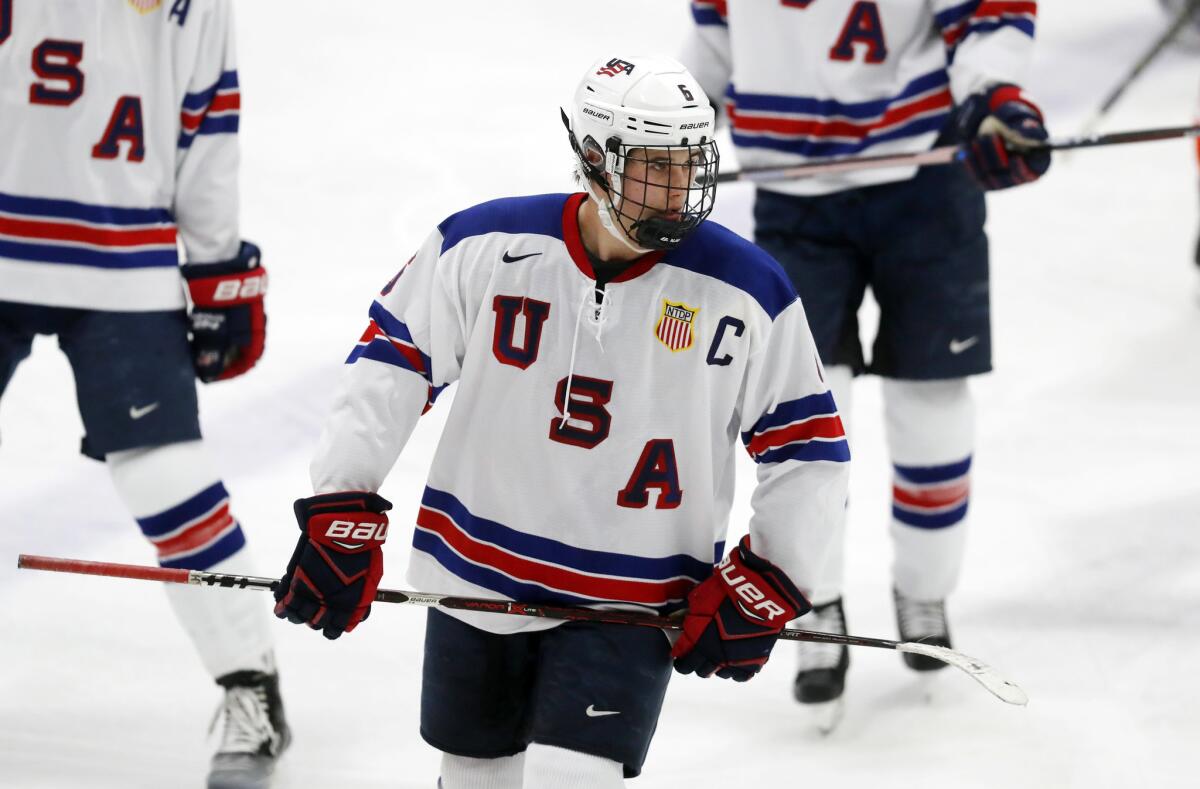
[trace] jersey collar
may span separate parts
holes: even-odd
[[[564,206],[562,220],[564,242],[574,263],[585,276],[593,280],[597,279],[582,242],[578,218],[578,209],[588,197],[586,193],[580,192],[569,195]],[[623,271],[609,282],[615,283],[631,280],[647,272],[666,254],[662,250],[648,253],[636,259]]]

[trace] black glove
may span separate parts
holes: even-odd
[[[186,264],[182,268],[193,307],[189,314],[193,360],[197,377],[204,382],[233,378],[249,370],[262,356],[265,346],[266,321],[264,300],[267,284],[267,272],[260,264],[261,252],[255,244],[243,240],[237,257],[230,261],[208,264]]]
[[[965,163],[972,176],[986,190],[998,190],[1034,181],[1046,173],[1051,161],[1050,151],[1036,146],[1047,141],[1048,135],[1040,109],[1015,86],[1002,84],[968,98],[958,110],[956,122],[960,136],[968,147]]]
[[[717,567],[713,574],[690,592],[681,636],[672,649],[675,670],[684,674],[695,672],[704,678],[712,675],[742,681],[750,679],[766,663],[779,634],[789,621],[811,610],[812,606],[782,571],[750,550],[750,540],[747,535]]]
[[[326,638],[336,639],[344,632],[350,632],[368,616],[383,570],[382,545],[385,541],[388,524],[386,513],[392,504],[373,492],[345,492],[319,495],[295,501],[294,511],[302,533],[284,575],[274,593],[277,602],[274,611],[277,617],[322,630]]]

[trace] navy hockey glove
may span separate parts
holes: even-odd
[[[750,551],[750,541],[747,535],[717,566],[714,573],[690,592],[682,632],[672,651],[675,670],[684,674],[695,672],[704,678],[715,674],[723,678],[746,681],[759,671],[766,662],[779,634],[789,621],[811,610],[811,605],[780,569]]]
[[[1033,147],[1049,139],[1040,109],[1014,85],[1002,84],[968,98],[960,108],[956,121],[960,135],[967,145],[966,167],[973,177],[985,190],[998,190],[1034,181],[1048,171],[1051,160],[1050,151]]]
[[[193,306],[189,317],[193,360],[197,377],[204,382],[229,379],[247,372],[262,356],[265,346],[266,316],[263,308],[268,276],[260,262],[262,252],[252,243],[243,241],[237,257],[228,261],[209,264],[186,264],[182,268]]]
[[[274,593],[277,603],[274,610],[277,617],[322,630],[326,638],[336,639],[344,632],[350,632],[368,616],[383,570],[382,546],[387,534],[389,502],[377,494],[364,492],[345,492],[319,495],[295,501],[294,511],[302,533],[285,573]]]

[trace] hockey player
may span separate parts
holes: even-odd
[[[448,384],[460,380],[416,519],[408,580],[424,591],[673,613],[687,607],[683,633],[673,647],[657,629],[456,612],[428,614],[421,708],[421,736],[442,752],[442,787],[615,787],[641,770],[674,661],[677,671],[747,680],[765,663],[784,621],[809,610],[805,596],[843,506],[848,449],[800,303],[780,267],[759,249],[706,219],[713,206],[717,158],[710,102],[692,76],[672,59],[622,56],[602,58],[586,72],[565,119],[584,192],[503,199],[469,208],[444,220],[370,307],[368,328],[347,360],[346,379],[311,466],[315,495],[295,502],[301,536],[280,587],[276,614],[336,638],[365,619],[379,580],[389,504],[377,492],[420,416]],[[760,469],[748,536],[724,554],[733,491],[735,443],[739,435]]]
[[[0,393],[38,334],[55,334],[72,367],[84,428],[83,454],[106,462],[118,493],[166,567],[247,572],[246,539],[202,444],[197,415],[196,376],[205,382],[231,378],[251,369],[263,351],[265,274],[257,247],[239,239],[237,193],[239,96],[229,0],[98,0],[85,4],[64,0],[0,1],[0,138],[5,142],[0,178]],[[208,780],[209,789],[266,786],[276,759],[289,742],[275,671],[267,611],[252,597],[167,586],[167,596],[205,665],[223,691],[223,732]],[[177,255],[177,239],[187,255],[182,268]],[[185,311],[184,284],[193,307]]]
[[[1018,86],[1033,42],[1037,3],[988,0],[862,0],[850,3],[825,0],[693,0],[694,26],[682,58],[711,96],[722,96],[739,160],[743,167],[783,166],[840,157],[921,151],[950,142],[969,143],[967,166],[870,170],[768,184],[758,190],[754,209],[756,242],[780,261],[801,295],[836,400],[844,412],[849,411],[852,376],[866,372],[882,375],[887,438],[894,469],[892,519],[894,601],[901,638],[950,645],[944,602],[956,586],[963,550],[973,443],[973,408],[966,377],[991,370],[987,242],[983,192],[1033,181],[1048,170],[1049,153],[1029,151],[1028,145],[1048,138],[1040,110]],[[841,697],[849,655],[845,647],[802,643],[794,694],[801,703],[825,703]],[[845,633],[840,549],[817,588],[807,628]],[[867,286],[880,306],[880,322],[869,364],[859,344],[857,312]],[[906,664],[920,672],[943,668],[942,662],[905,653]]]

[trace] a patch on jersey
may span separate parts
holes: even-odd
[[[615,76],[621,73],[629,74],[631,75],[635,67],[634,65],[621,59],[613,58],[608,61],[605,66],[597,71],[595,75],[602,76]]]
[[[685,351],[694,344],[694,324],[699,308],[691,307],[681,302],[676,303],[663,299],[663,310],[655,328],[655,336],[669,349],[673,352]]]
[[[160,8],[163,0],[126,0],[129,5],[143,15],[154,11]]]

